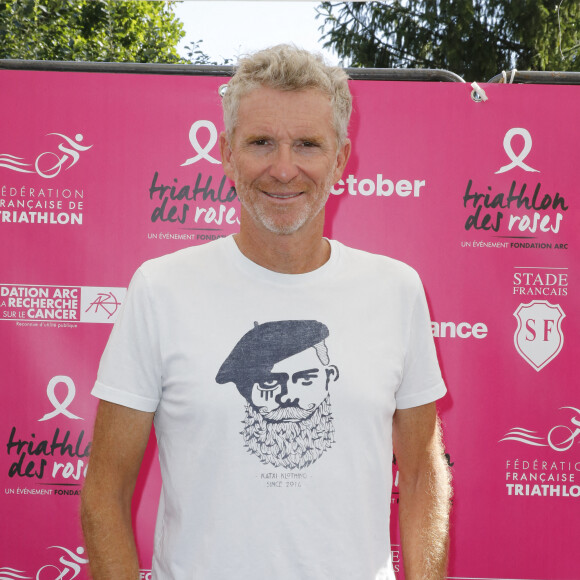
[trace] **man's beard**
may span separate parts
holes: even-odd
[[[302,210],[292,221],[285,223],[281,223],[280,216],[272,216],[265,208],[260,205],[255,206],[249,210],[253,218],[264,226],[269,232],[279,235],[290,235],[296,232],[309,221],[315,218],[321,212],[325,205],[328,197],[319,200],[314,204],[307,204]]]
[[[243,436],[246,447],[250,453],[256,454],[262,463],[289,469],[301,469],[314,463],[334,442],[334,427],[329,397],[326,398],[309,418],[299,421],[272,422],[267,420],[250,404],[246,404],[246,416],[244,422]]]
[[[290,235],[301,229],[304,225],[317,217],[324,208],[330,195],[330,190],[334,183],[331,175],[322,189],[325,193],[310,199],[293,218],[290,222],[283,216],[286,212],[281,208],[278,209],[279,214],[273,214],[271,210],[261,203],[259,197],[256,197],[254,202],[245,203],[247,190],[240,183],[236,189],[238,197],[248,213],[254,221],[262,225],[269,231],[277,235]],[[293,211],[290,207],[287,211]]]

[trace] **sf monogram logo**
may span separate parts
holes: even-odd
[[[518,166],[528,172],[540,172],[523,162],[532,149],[532,137],[528,130],[521,128],[512,128],[506,132],[503,142],[503,146],[506,153],[512,162],[505,165],[495,172],[497,175],[508,171]],[[524,140],[524,145],[519,155],[515,155],[511,143],[515,135],[521,136]]]
[[[515,348],[525,361],[537,371],[542,369],[557,356],[563,347],[564,337],[560,324],[566,315],[559,305],[553,305],[545,300],[535,300],[527,304],[521,304],[514,313],[518,322],[518,326],[514,335]]]
[[[193,164],[202,159],[206,160],[213,164],[221,164],[221,162],[213,157],[209,154],[218,141],[218,133],[214,123],[208,120],[198,120],[192,124],[189,133],[189,139],[192,146],[197,155],[186,160],[181,166],[185,166]],[[197,135],[200,128],[207,129],[209,132],[209,136],[205,146],[203,148],[199,143]]]

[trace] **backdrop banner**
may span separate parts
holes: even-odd
[[[576,524],[580,513],[580,402],[574,365],[579,359],[580,227],[577,177],[580,86],[485,85],[488,101],[474,102],[469,84],[351,81],[355,106],[350,131],[354,152],[328,203],[326,234],[351,246],[403,260],[418,270],[426,288],[438,354],[449,393],[439,404],[445,431],[446,454],[455,476],[449,578],[578,580]],[[0,330],[2,340],[0,450],[1,506],[0,577],[43,580],[89,578],[79,519],[79,497],[88,462],[97,401],[90,395],[101,354],[133,273],[144,260],[237,232],[241,206],[221,167],[217,143],[222,124],[219,87],[227,81],[221,77],[19,71],[2,71],[0,100]],[[143,578],[150,578],[154,524],[161,483],[153,436],[135,496],[134,518]],[[392,547],[394,566],[402,579],[402,559],[397,531],[398,473],[393,463]]]

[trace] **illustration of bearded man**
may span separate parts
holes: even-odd
[[[316,461],[334,442],[334,428],[330,402],[329,385],[338,379],[339,374],[337,366],[331,365],[325,340],[329,335],[328,328],[322,323],[312,320],[291,320],[259,323],[241,338],[222,365],[216,377],[216,383],[223,384],[233,381],[246,402],[246,415],[242,435],[248,451],[258,456],[262,463],[290,469],[307,467]]]

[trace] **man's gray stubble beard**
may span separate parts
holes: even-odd
[[[334,442],[334,428],[330,400],[328,395],[309,418],[299,421],[272,422],[267,420],[248,403],[246,407],[246,414],[242,434],[246,447],[250,453],[257,455],[262,463],[289,469],[301,469],[310,465],[320,458],[325,451],[331,447]]]
[[[314,219],[323,211],[330,196],[331,187],[335,184],[330,177],[324,187],[326,193],[324,197],[314,204],[308,203],[294,221],[288,224],[280,225],[275,218],[271,215],[259,204],[253,206],[245,204],[244,200],[245,192],[240,192],[237,188],[236,192],[241,204],[245,206],[246,211],[255,222],[262,225],[269,231],[277,235],[290,235],[296,232],[308,222]]]

